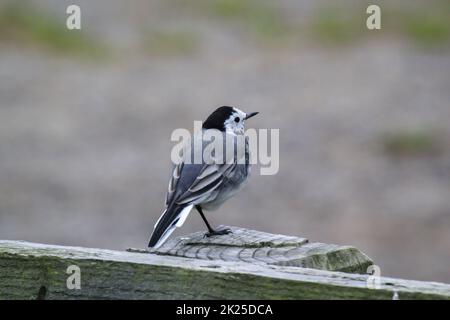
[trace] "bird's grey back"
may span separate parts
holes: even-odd
[[[205,171],[207,167],[214,166],[220,167],[218,170],[223,172],[220,183],[214,191],[209,194],[207,198],[201,198],[208,203],[204,205],[205,209],[213,209],[237,192],[249,174],[249,158],[248,143],[245,139],[245,149],[243,153],[238,150],[239,144],[237,136],[215,130],[214,134],[218,134],[222,135],[223,149],[223,154],[222,163],[218,163],[215,160],[211,159],[209,154],[203,154],[203,152],[212,141],[205,139],[205,129],[202,134],[198,133],[194,135],[193,139],[187,142],[184,147],[182,163],[175,165],[169,186],[169,190],[166,200],[167,207],[173,202],[179,201],[190,196],[189,188],[194,184],[199,176]],[[233,151],[227,149],[226,138],[233,140]],[[200,160],[200,163],[194,163],[194,160]],[[171,184],[174,191],[170,192]],[[197,151],[197,158],[193,155]],[[218,144],[217,148],[221,147]]]

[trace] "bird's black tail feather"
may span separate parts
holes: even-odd
[[[177,226],[181,226],[189,213],[193,206],[191,205],[180,205],[172,204],[165,210],[155,225],[151,238],[149,242],[149,247],[154,247],[156,248],[163,244],[165,241],[174,230]]]

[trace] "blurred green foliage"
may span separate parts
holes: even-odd
[[[260,39],[264,40],[279,39],[289,34],[289,26],[284,18],[282,8],[274,3],[269,1],[259,0],[204,0],[190,1],[178,0],[176,5],[181,5],[185,9],[190,9],[194,12],[211,15],[224,21],[239,26],[253,35]]]
[[[334,6],[332,7],[324,7],[320,9],[312,20],[310,28],[312,37],[321,41],[334,44],[347,44],[363,34],[366,28],[365,23],[365,16],[361,14],[357,14],[353,9],[346,10],[343,6],[339,8]],[[362,13],[366,11],[358,11]]]
[[[428,5],[414,6],[408,7],[402,6],[398,7],[395,3],[391,3],[381,6],[381,21],[382,29],[379,31],[369,31],[366,27],[366,20],[368,16],[366,13],[366,7],[362,4],[352,6],[343,4],[339,7],[335,5],[327,5],[318,9],[311,21],[310,27],[312,39],[327,43],[331,43],[337,45],[347,45],[364,37],[373,36],[385,36],[396,35],[410,40],[414,43],[422,46],[426,48],[431,48],[448,44],[450,39],[450,2],[446,1],[429,1]]]
[[[239,20],[243,23],[252,31],[256,32],[258,35],[266,37],[277,36],[281,35],[288,28],[283,22],[280,11],[274,6],[268,5],[267,2],[255,0],[207,0],[206,2],[210,9],[216,14],[226,18]]]
[[[34,44],[53,51],[85,57],[97,57],[104,56],[106,52],[106,48],[86,35],[80,30],[68,30],[64,21],[58,19],[37,9],[27,2],[16,2],[10,2],[0,8],[0,40],[17,42],[29,44]]]
[[[364,38],[397,35],[425,48],[444,47],[450,42],[450,1],[433,0],[418,6],[408,6],[391,3],[382,4],[382,31],[369,31],[366,27],[366,4],[330,3],[318,7],[314,14],[304,17],[302,21],[290,19],[296,15],[290,15],[282,5],[266,0],[199,0],[195,1],[175,0],[168,6],[179,14],[184,14],[190,10],[191,14],[209,16],[241,29],[245,35],[255,38],[260,43],[280,47],[287,43],[311,39],[318,42],[338,46],[351,45]],[[81,30],[68,30],[65,26],[65,21],[35,7],[28,1],[10,1],[0,7],[0,41],[9,41],[24,44],[32,44],[57,52],[92,58],[100,57],[104,58],[111,55],[111,51],[93,35],[88,35]],[[151,54],[163,56],[178,56],[195,52],[199,45],[200,35],[183,29],[167,31],[162,31],[156,27],[156,31],[144,32],[140,48]]]
[[[383,136],[382,141],[385,152],[391,155],[398,156],[411,156],[435,154],[440,150],[436,136],[427,130],[418,129],[414,130],[402,131],[399,132],[387,134]]]
[[[438,44],[447,42],[450,38],[450,8],[446,14],[442,12],[436,12],[429,14],[426,13],[422,15],[416,14],[411,14],[405,21],[405,32],[417,43],[426,46],[434,46]]]
[[[151,54],[157,55],[170,56],[176,56],[188,54],[195,52],[199,44],[198,38],[195,33],[190,32],[186,31],[163,31],[159,30],[157,31],[153,31],[147,32],[144,36],[144,49]]]

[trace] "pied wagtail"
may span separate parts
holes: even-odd
[[[231,233],[230,229],[216,230],[211,227],[202,210],[213,210],[218,208],[221,204],[239,191],[250,172],[248,141],[245,138],[245,151],[239,156],[239,152],[226,155],[227,159],[218,160],[214,157],[207,160],[202,155],[200,163],[192,163],[192,161],[187,161],[183,152],[183,160],[174,167],[169,183],[168,191],[166,197],[166,208],[156,223],[148,247],[158,248],[164,243],[176,227],[181,227],[190,212],[194,207],[199,213],[208,228],[208,232],[205,236],[221,235]],[[244,134],[245,121],[259,112],[246,113],[234,107],[224,106],[214,111],[203,124],[201,132],[195,133],[193,139],[186,145],[192,151],[199,146],[203,149],[207,143],[212,141],[205,141],[205,134],[209,130],[219,130],[213,133],[222,134],[224,146],[226,139],[232,139],[236,145],[237,136]],[[197,140],[201,143],[191,143]],[[186,154],[192,155],[192,152]]]

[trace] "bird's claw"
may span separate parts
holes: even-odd
[[[217,230],[213,230],[207,233],[205,233],[204,238],[219,235],[224,235],[232,233],[232,230],[227,228],[225,229]]]

